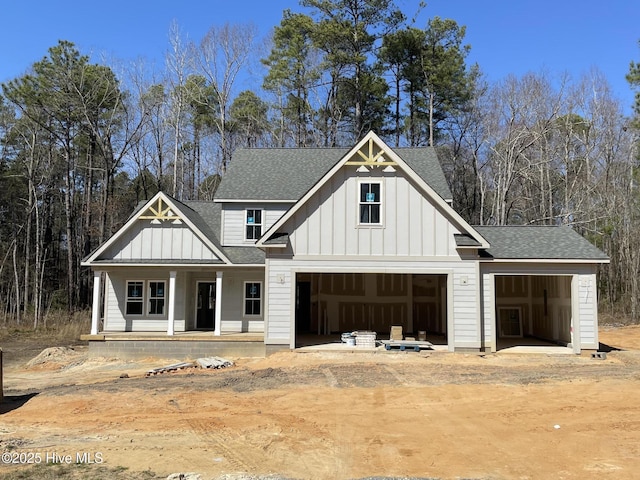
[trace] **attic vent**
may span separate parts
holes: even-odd
[[[173,212],[170,206],[166,204],[161,197],[158,197],[157,201],[148,207],[138,218],[141,220],[150,220],[156,224],[162,221],[172,220],[173,221],[181,221],[180,217]]]

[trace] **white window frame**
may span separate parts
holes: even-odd
[[[357,198],[357,225],[364,227],[376,227],[383,226],[383,199],[384,195],[383,188],[383,182],[380,180],[363,180],[358,181]],[[362,201],[361,197],[362,185],[373,185],[379,185],[379,197],[378,201]],[[370,207],[378,204],[379,213],[378,211],[378,222],[362,222],[361,213],[361,207],[366,206]],[[371,213],[368,214],[371,216]],[[370,208],[369,212],[371,212]]]
[[[264,210],[260,208],[246,208],[244,211],[244,237],[245,241],[249,241],[254,242],[258,240],[262,236],[264,224]],[[254,211],[254,219],[255,217],[255,212],[260,212],[260,222],[249,223],[249,219],[248,215],[250,211]],[[250,238],[247,234],[248,227],[252,227],[254,237]],[[255,227],[259,227],[260,231],[258,236],[255,236]]]
[[[127,280],[125,287],[125,297],[126,295],[125,304],[125,309],[124,313],[128,316],[137,316],[141,317],[144,315],[145,307],[145,280]],[[129,285],[135,283],[140,284],[141,288],[141,297],[129,297]],[[140,313],[129,313],[129,304],[132,303],[141,304]]]
[[[243,302],[242,309],[244,318],[245,317],[259,318],[262,317],[263,307],[263,281],[243,281]],[[258,284],[260,289],[259,295],[260,296],[256,298],[252,297],[247,297],[247,284]],[[251,313],[247,313],[247,301],[258,301],[259,310],[259,314]]]
[[[168,297],[167,294],[168,282],[165,280],[149,279],[151,280],[147,280],[147,289],[146,287],[147,297],[146,301],[147,309],[147,315],[151,317],[164,317],[166,314],[167,301]],[[163,283],[163,297],[155,296],[151,295],[151,283]],[[163,299],[162,312],[160,313],[152,313],[151,310],[152,300],[158,300]]]
[[[125,289],[125,304],[124,315],[127,316],[142,318],[167,318],[168,298],[168,279],[147,279],[145,280],[135,279],[126,280]],[[164,283],[164,297],[151,297],[151,283]],[[142,293],[141,297],[129,297],[129,285],[133,283],[137,283],[142,285]],[[157,300],[162,298],[164,301],[162,313],[150,313],[151,307],[151,300]],[[128,304],[131,302],[140,303],[142,306],[141,313],[128,313]]]

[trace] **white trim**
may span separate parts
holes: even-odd
[[[129,317],[144,318],[145,306],[145,301],[146,283],[144,279],[125,279],[125,299],[124,306],[123,317]],[[140,302],[136,300],[131,303],[141,303],[142,308],[140,314],[133,314],[127,313],[127,306],[129,302],[129,298],[136,298],[134,297],[129,297],[128,291],[129,293],[128,287],[130,283],[142,283],[142,294]]]
[[[263,318],[264,312],[264,282],[260,280],[247,280],[243,281],[242,308],[242,314],[243,318],[256,319]],[[256,315],[257,314],[246,314],[246,300],[256,300],[255,298],[246,298],[246,286],[250,283],[256,283],[260,285],[260,296],[257,300],[259,300],[260,313]]]
[[[518,258],[508,259],[483,259],[479,258],[478,261],[485,264],[496,263],[534,263],[538,264],[543,263],[547,263],[554,264],[558,263],[571,264],[597,264],[601,263],[606,264],[610,263],[610,259],[572,259],[568,258],[560,259],[547,259],[543,258],[529,259],[522,259]]]
[[[497,352],[497,330],[496,307],[496,273],[489,273],[489,282],[491,290],[489,297],[490,305],[489,304],[490,310],[489,320],[491,324],[490,336],[491,346],[491,353]]]
[[[227,264],[231,264],[230,260],[188,219],[167,195],[162,192],[159,192],[140,209],[113,235],[93,252],[86,260],[81,263],[82,266],[92,266],[93,262],[108,248],[137,222],[139,221],[139,217],[144,215],[148,208],[158,201],[160,197],[172,210],[218,258]]]
[[[129,268],[133,267],[138,268],[144,268],[148,267],[155,268],[179,268],[183,270],[203,269],[204,268],[212,270],[222,268],[227,269],[253,267],[264,267],[264,264],[242,264],[238,263],[234,264],[207,263],[203,264],[195,263],[137,263],[133,261],[130,263],[112,263],[102,262],[92,265],[94,267],[99,267],[104,270],[105,268],[122,267]]]
[[[145,316],[153,319],[156,318],[164,318],[166,310],[165,310],[167,303],[168,299],[167,292],[167,279],[160,279],[152,278],[146,280],[146,296],[145,301],[146,307],[146,312]],[[164,285],[164,293],[163,297],[153,297],[156,299],[162,298],[165,302],[163,306],[161,314],[153,314],[150,312],[152,299],[151,294],[151,283],[153,282],[158,283],[162,282]]]
[[[357,228],[367,228],[384,227],[384,206],[383,199],[385,198],[384,191],[384,185],[383,178],[376,177],[375,179],[359,177],[357,181],[357,189],[356,196],[357,194],[356,224]],[[379,187],[379,200],[376,202],[363,202],[360,197],[361,193],[362,185],[366,185],[370,185],[377,184]],[[379,221],[374,223],[374,222],[363,223],[361,220],[361,215],[360,210],[362,205],[369,206],[378,205],[378,213]]]
[[[246,199],[214,199],[213,202],[216,203],[270,203],[275,204],[286,203],[290,203],[294,204],[298,201],[297,199],[285,200],[263,199],[253,199],[250,198]]]
[[[249,244],[253,245],[262,236],[263,228],[265,224],[265,218],[264,209],[259,207],[244,207],[244,219],[243,224],[244,228],[243,235],[243,239],[244,245]],[[247,238],[247,226],[255,227],[260,226],[260,235],[254,238]],[[255,212],[260,212],[260,223],[248,223],[248,211],[253,211],[255,216]]]
[[[473,259],[462,259],[458,256],[397,256],[353,255],[334,255],[329,257],[318,255],[295,255],[292,259],[299,261],[345,261],[368,262],[393,261],[418,263],[428,262],[473,262]],[[377,226],[375,224],[372,228]]]
[[[214,335],[218,337],[221,333],[222,313],[223,285],[223,271],[216,271],[216,300],[214,324]]]
[[[196,297],[194,303],[194,330],[203,330],[207,331],[211,329],[206,329],[198,327],[197,318],[198,306],[199,284],[216,284],[216,280],[208,279],[199,279],[195,281],[196,290],[195,291]],[[215,311],[214,312],[214,330],[216,325]],[[216,310],[217,306],[218,300],[216,296]],[[217,295],[217,289],[216,292]]]
[[[581,352],[580,314],[580,306],[579,302],[580,294],[579,288],[580,284],[580,274],[573,274],[571,280],[570,290],[571,298],[571,324],[570,339],[574,353],[579,355]],[[597,316],[597,306],[596,304],[594,312]],[[597,333],[597,320],[596,318],[595,329]]]
[[[177,271],[169,271],[169,292],[168,301],[167,324],[167,336],[173,336],[175,328],[174,321],[175,323],[175,313],[176,281]]]
[[[92,310],[91,331],[91,335],[97,335],[98,331],[98,326],[100,315],[100,303],[101,283],[101,279],[102,271],[97,270],[94,271],[93,292]]]

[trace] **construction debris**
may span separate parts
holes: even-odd
[[[223,358],[219,357],[208,357],[204,358],[197,358],[196,363],[202,368],[210,368],[215,369],[224,368],[228,367],[233,366],[233,362]]]
[[[195,368],[197,367],[209,369],[217,369],[229,367],[234,365],[232,361],[219,357],[202,357],[204,358],[199,358],[194,362],[183,362],[153,369],[147,371],[146,376],[154,375],[172,372],[189,368]]]
[[[155,375],[165,373],[172,372],[188,368],[194,368],[196,365],[192,362],[184,362],[180,363],[174,364],[168,366],[152,369],[147,372],[146,375],[147,376]]]

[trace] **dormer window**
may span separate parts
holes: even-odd
[[[364,182],[360,184],[359,213],[359,223],[362,225],[372,224],[377,225],[381,224],[381,183],[377,182]]]
[[[262,235],[262,210],[258,209],[246,209],[245,238],[247,240],[258,240]]]

